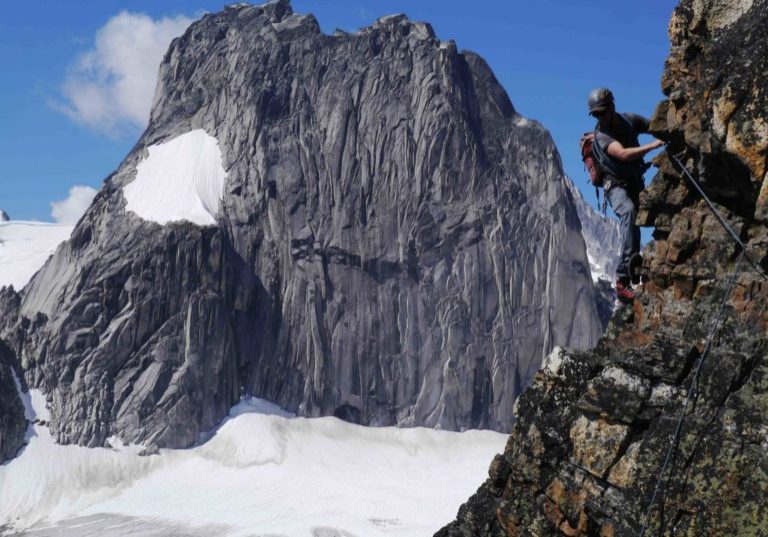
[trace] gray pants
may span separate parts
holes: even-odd
[[[608,200],[620,221],[620,230],[622,237],[622,245],[621,256],[616,273],[616,278],[626,285],[629,284],[630,275],[629,272],[629,263],[632,256],[639,253],[640,247],[640,229],[635,223],[637,215],[637,207],[623,187],[619,186],[612,186],[606,194]]]

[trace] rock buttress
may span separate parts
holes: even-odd
[[[23,445],[27,423],[25,417],[23,404],[20,399],[14,379],[14,363],[15,357],[13,353],[5,344],[0,341],[0,464],[14,457]]]
[[[520,116],[482,58],[437,38],[429,25],[391,15],[354,34],[324,35],[312,15],[295,15],[285,0],[261,6],[237,5],[204,17],[173,42],[162,62],[149,126],[129,156],[109,179],[68,240],[22,292],[18,318],[4,322],[3,336],[13,341],[29,384],[49,395],[53,431],[60,441],[102,446],[108,436],[165,446],[188,446],[219,421],[242,393],[262,397],[305,416],[336,415],[365,424],[511,430],[513,402],[555,344],[589,349],[602,332],[578,220],[551,137],[541,126]],[[227,177],[216,225],[203,227],[185,223],[155,224],[127,211],[123,192],[151,147],[198,128],[217,139]]]

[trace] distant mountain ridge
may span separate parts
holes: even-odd
[[[582,234],[585,242],[592,278],[595,285],[599,314],[601,319],[606,325],[612,314],[616,303],[616,295],[614,285],[615,273],[620,256],[621,246],[621,237],[619,223],[616,219],[604,215],[594,210],[584,198],[581,192],[575,185],[572,179],[568,178],[566,183],[574,200],[581,224]]]
[[[0,222],[0,287],[8,285],[12,286],[17,290],[21,290],[29,281],[33,275],[55,251],[59,244],[69,238],[74,226],[70,225],[28,221],[17,221],[8,219]]]
[[[593,280],[596,284],[600,280],[613,282],[620,255],[621,239],[619,223],[616,219],[594,210],[586,200],[571,178],[568,178],[567,184],[574,199],[579,216]]]

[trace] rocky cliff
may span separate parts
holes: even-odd
[[[101,446],[110,435],[158,446],[188,446],[215,425],[243,393],[263,397],[304,416],[333,415],[361,423],[512,429],[512,404],[554,345],[590,348],[602,332],[578,220],[551,137],[541,126],[518,115],[484,60],[436,37],[430,25],[391,15],[354,34],[323,35],[313,16],[294,14],[286,0],[259,6],[236,5],[204,17],[173,42],[162,63],[149,126],[116,172],[112,174],[72,234],[22,292],[6,295],[6,308],[18,304],[2,321],[2,336],[17,354],[29,384],[46,392],[52,412],[51,429],[60,441]]]
[[[23,404],[19,398],[14,376],[15,357],[11,351],[0,341],[0,464],[13,457],[23,445],[27,423],[25,417]]]
[[[764,275],[768,262],[768,177],[766,171],[768,152],[768,1],[680,1],[669,26],[672,47],[661,85],[668,98],[656,109],[651,128],[671,144],[668,152],[655,159],[660,170],[641,200],[640,224],[655,227],[655,241],[646,249],[646,284],[633,305],[617,310],[604,337],[593,352],[558,351],[549,356],[534,382],[516,403],[517,422],[504,452],[493,460],[487,481],[461,509],[456,520],[438,532],[438,536],[635,536],[647,525],[645,535],[765,535],[768,519],[765,499],[768,488],[768,398],[767,328],[768,283]],[[736,231],[759,269],[738,261],[739,250],[670,157],[677,153]],[[734,289],[728,293],[728,283],[735,272]],[[680,435],[673,443],[680,416]],[[661,471],[669,453],[667,472]],[[723,316],[716,322],[724,300]],[[698,381],[690,388],[699,369]]]

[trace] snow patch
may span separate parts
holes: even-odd
[[[38,222],[12,221],[0,222],[0,287],[11,285],[17,290],[22,289],[55,251],[59,244],[69,238],[73,229],[72,225],[51,224]]]
[[[529,127],[535,125],[532,121],[522,116],[517,116],[514,121],[515,121],[516,126],[521,127]]]
[[[48,422],[51,420],[51,415],[48,407],[46,398],[42,391],[38,389],[30,389],[27,395],[21,398],[25,403],[25,416],[28,420],[33,422],[37,420],[39,421]],[[28,403],[24,400],[28,398]]]
[[[305,537],[312,535],[356,535],[370,537],[429,535],[454,517],[459,506],[476,490],[487,474],[487,461],[503,449],[508,435],[489,431],[448,432],[422,428],[400,429],[392,427],[370,428],[347,423],[332,417],[310,419],[294,417],[270,403],[255,399],[241,401],[206,443],[188,450],[160,450],[159,455],[147,457],[130,450],[56,445],[45,427],[34,426],[35,434],[18,457],[0,468],[0,526],[7,523],[20,532],[37,524],[63,526],[83,516],[124,517],[139,530],[136,535],[153,535],[149,522],[197,528],[214,525],[225,528],[227,536],[270,535]]]
[[[135,180],[123,188],[127,211],[131,211],[143,219],[161,224],[185,220],[201,226],[214,225],[223,194],[226,175],[222,163],[222,157],[217,140],[202,129],[196,129],[166,142],[148,147],[149,156],[138,164]]]
[[[116,435],[108,437],[106,441],[109,446],[113,449],[117,451],[123,451],[133,453],[138,455],[139,454],[146,450],[146,446],[139,444],[126,442],[124,441]]]

